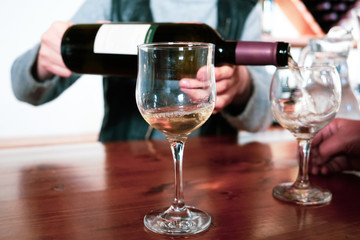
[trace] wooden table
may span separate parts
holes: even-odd
[[[0,149],[0,239],[12,240],[59,239],[75,240],[82,239],[178,239],[178,237],[162,236],[148,231],[143,224],[143,217],[149,210],[170,205],[173,195],[173,163],[171,159],[169,143],[162,141],[136,141],[102,144],[97,142],[93,143],[8,149]],[[310,178],[313,183],[329,189],[333,194],[333,200],[329,205],[320,207],[305,207],[284,203],[274,199],[271,194],[273,186],[281,182],[294,180],[297,172],[296,151],[296,143],[291,141],[268,144],[258,143],[238,144],[235,138],[231,137],[190,138],[185,146],[184,163],[184,187],[186,203],[208,211],[212,216],[212,223],[209,229],[202,233],[186,237],[186,239],[328,239],[360,239],[360,177],[352,174],[336,174],[328,177],[320,176]]]

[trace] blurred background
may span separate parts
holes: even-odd
[[[41,36],[49,27],[52,22],[56,20],[68,20],[85,0],[66,0],[58,1],[36,0],[14,0],[10,1],[2,1],[0,9],[1,40],[0,49],[0,133],[0,146],[17,144],[20,145],[24,142],[45,141],[43,142],[59,140],[63,137],[70,139],[79,139],[96,140],[99,129],[100,129],[103,112],[102,83],[100,76],[84,76],[58,98],[51,102],[37,107],[18,101],[13,94],[11,87],[10,74],[11,65],[16,58],[39,42]]]
[[[17,100],[14,96],[11,88],[10,71],[12,63],[20,54],[34,46],[53,21],[58,20],[68,20],[85,0],[67,0],[57,1],[35,0],[13,0],[11,1],[2,1],[0,11],[0,20],[2,35],[0,49],[0,147],[6,147],[63,142],[88,141],[96,141],[101,124],[103,113],[102,82],[100,76],[85,75],[57,99],[44,105],[35,107]],[[258,0],[263,7],[263,41],[289,41],[292,45],[292,55],[296,59],[310,37],[321,37],[326,33],[332,24],[354,24],[349,17],[349,9],[355,7],[357,0],[330,0],[326,1],[318,0]],[[349,68],[353,89],[357,87],[360,81],[356,63],[360,62],[357,49],[354,49],[349,57]],[[269,67],[269,71],[274,71],[275,67]],[[329,20],[324,22],[324,18]]]

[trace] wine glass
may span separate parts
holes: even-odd
[[[274,74],[271,85],[270,98],[275,119],[295,136],[298,142],[299,170],[297,178],[294,183],[282,183],[273,189],[273,196],[278,199],[303,205],[319,205],[329,203],[332,198],[332,194],[327,190],[311,185],[308,176],[308,169],[310,150],[312,140],[319,130],[320,130],[330,123],[335,116],[339,108],[341,100],[341,83],[337,70],[332,66],[322,66],[304,67],[294,66],[289,68],[278,68]]]
[[[149,212],[144,218],[144,225],[152,231],[163,234],[178,235],[194,234],[205,230],[211,224],[211,216],[206,212],[191,206],[187,206],[184,201],[183,192],[182,165],[184,145],[190,133],[201,126],[210,116],[214,109],[216,94],[214,68],[214,45],[205,43],[177,42],[179,43],[163,43],[143,44],[138,46],[138,74],[136,88],[136,100],[138,108],[144,119],[154,128],[162,132],[170,143],[174,162],[175,176],[175,194],[171,206]]]

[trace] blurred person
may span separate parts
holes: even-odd
[[[80,76],[67,69],[62,59],[60,49],[62,37],[67,28],[76,23],[93,23],[101,21],[126,22],[203,22],[216,29],[226,40],[238,40],[257,41],[261,39],[261,7],[257,0],[104,0],[86,0],[69,22],[55,21],[42,36],[40,43],[17,58],[13,64],[11,74],[13,92],[19,100],[35,105],[40,105],[53,100],[74,83]],[[215,68],[215,73],[217,92],[217,98],[214,113],[206,123],[199,129],[193,132],[190,136],[237,134],[238,130],[257,131],[267,128],[272,122],[272,117],[268,97],[269,88],[271,77],[263,66],[239,66],[226,65]],[[136,79],[107,76],[103,78],[104,105],[105,109],[99,140],[103,142],[112,141],[142,139],[146,136],[151,139],[157,139],[165,137],[159,131],[153,130],[141,116],[137,108],[135,98],[135,89]]]
[[[349,170],[360,171],[360,120],[338,119],[334,119],[330,124],[320,131],[313,139],[310,160],[310,172],[315,175],[320,174],[326,175],[331,173]]]

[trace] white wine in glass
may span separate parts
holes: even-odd
[[[299,166],[298,176],[295,182],[283,183],[277,186],[273,190],[273,196],[278,199],[303,205],[318,205],[325,204],[331,201],[333,195],[328,191],[311,185],[308,176],[308,170],[311,142],[316,133],[329,124],[338,112],[341,100],[341,83],[338,73],[335,68],[330,66],[306,67],[291,66],[291,68],[278,68],[273,76],[270,93],[273,114],[278,123],[291,132],[296,138],[298,142]]]
[[[172,235],[182,235],[193,234],[203,231],[209,227],[211,222],[211,217],[207,212],[185,204],[183,193],[182,166],[184,146],[189,134],[207,121],[214,109],[216,95],[214,69],[214,45],[205,43],[177,42],[179,43],[159,43],[138,45],[138,73],[136,89],[136,101],[140,112],[146,121],[154,128],[162,132],[166,137],[170,144],[173,156],[175,173],[175,193],[171,206],[151,211],[144,218],[144,223],[147,228],[157,233]]]

